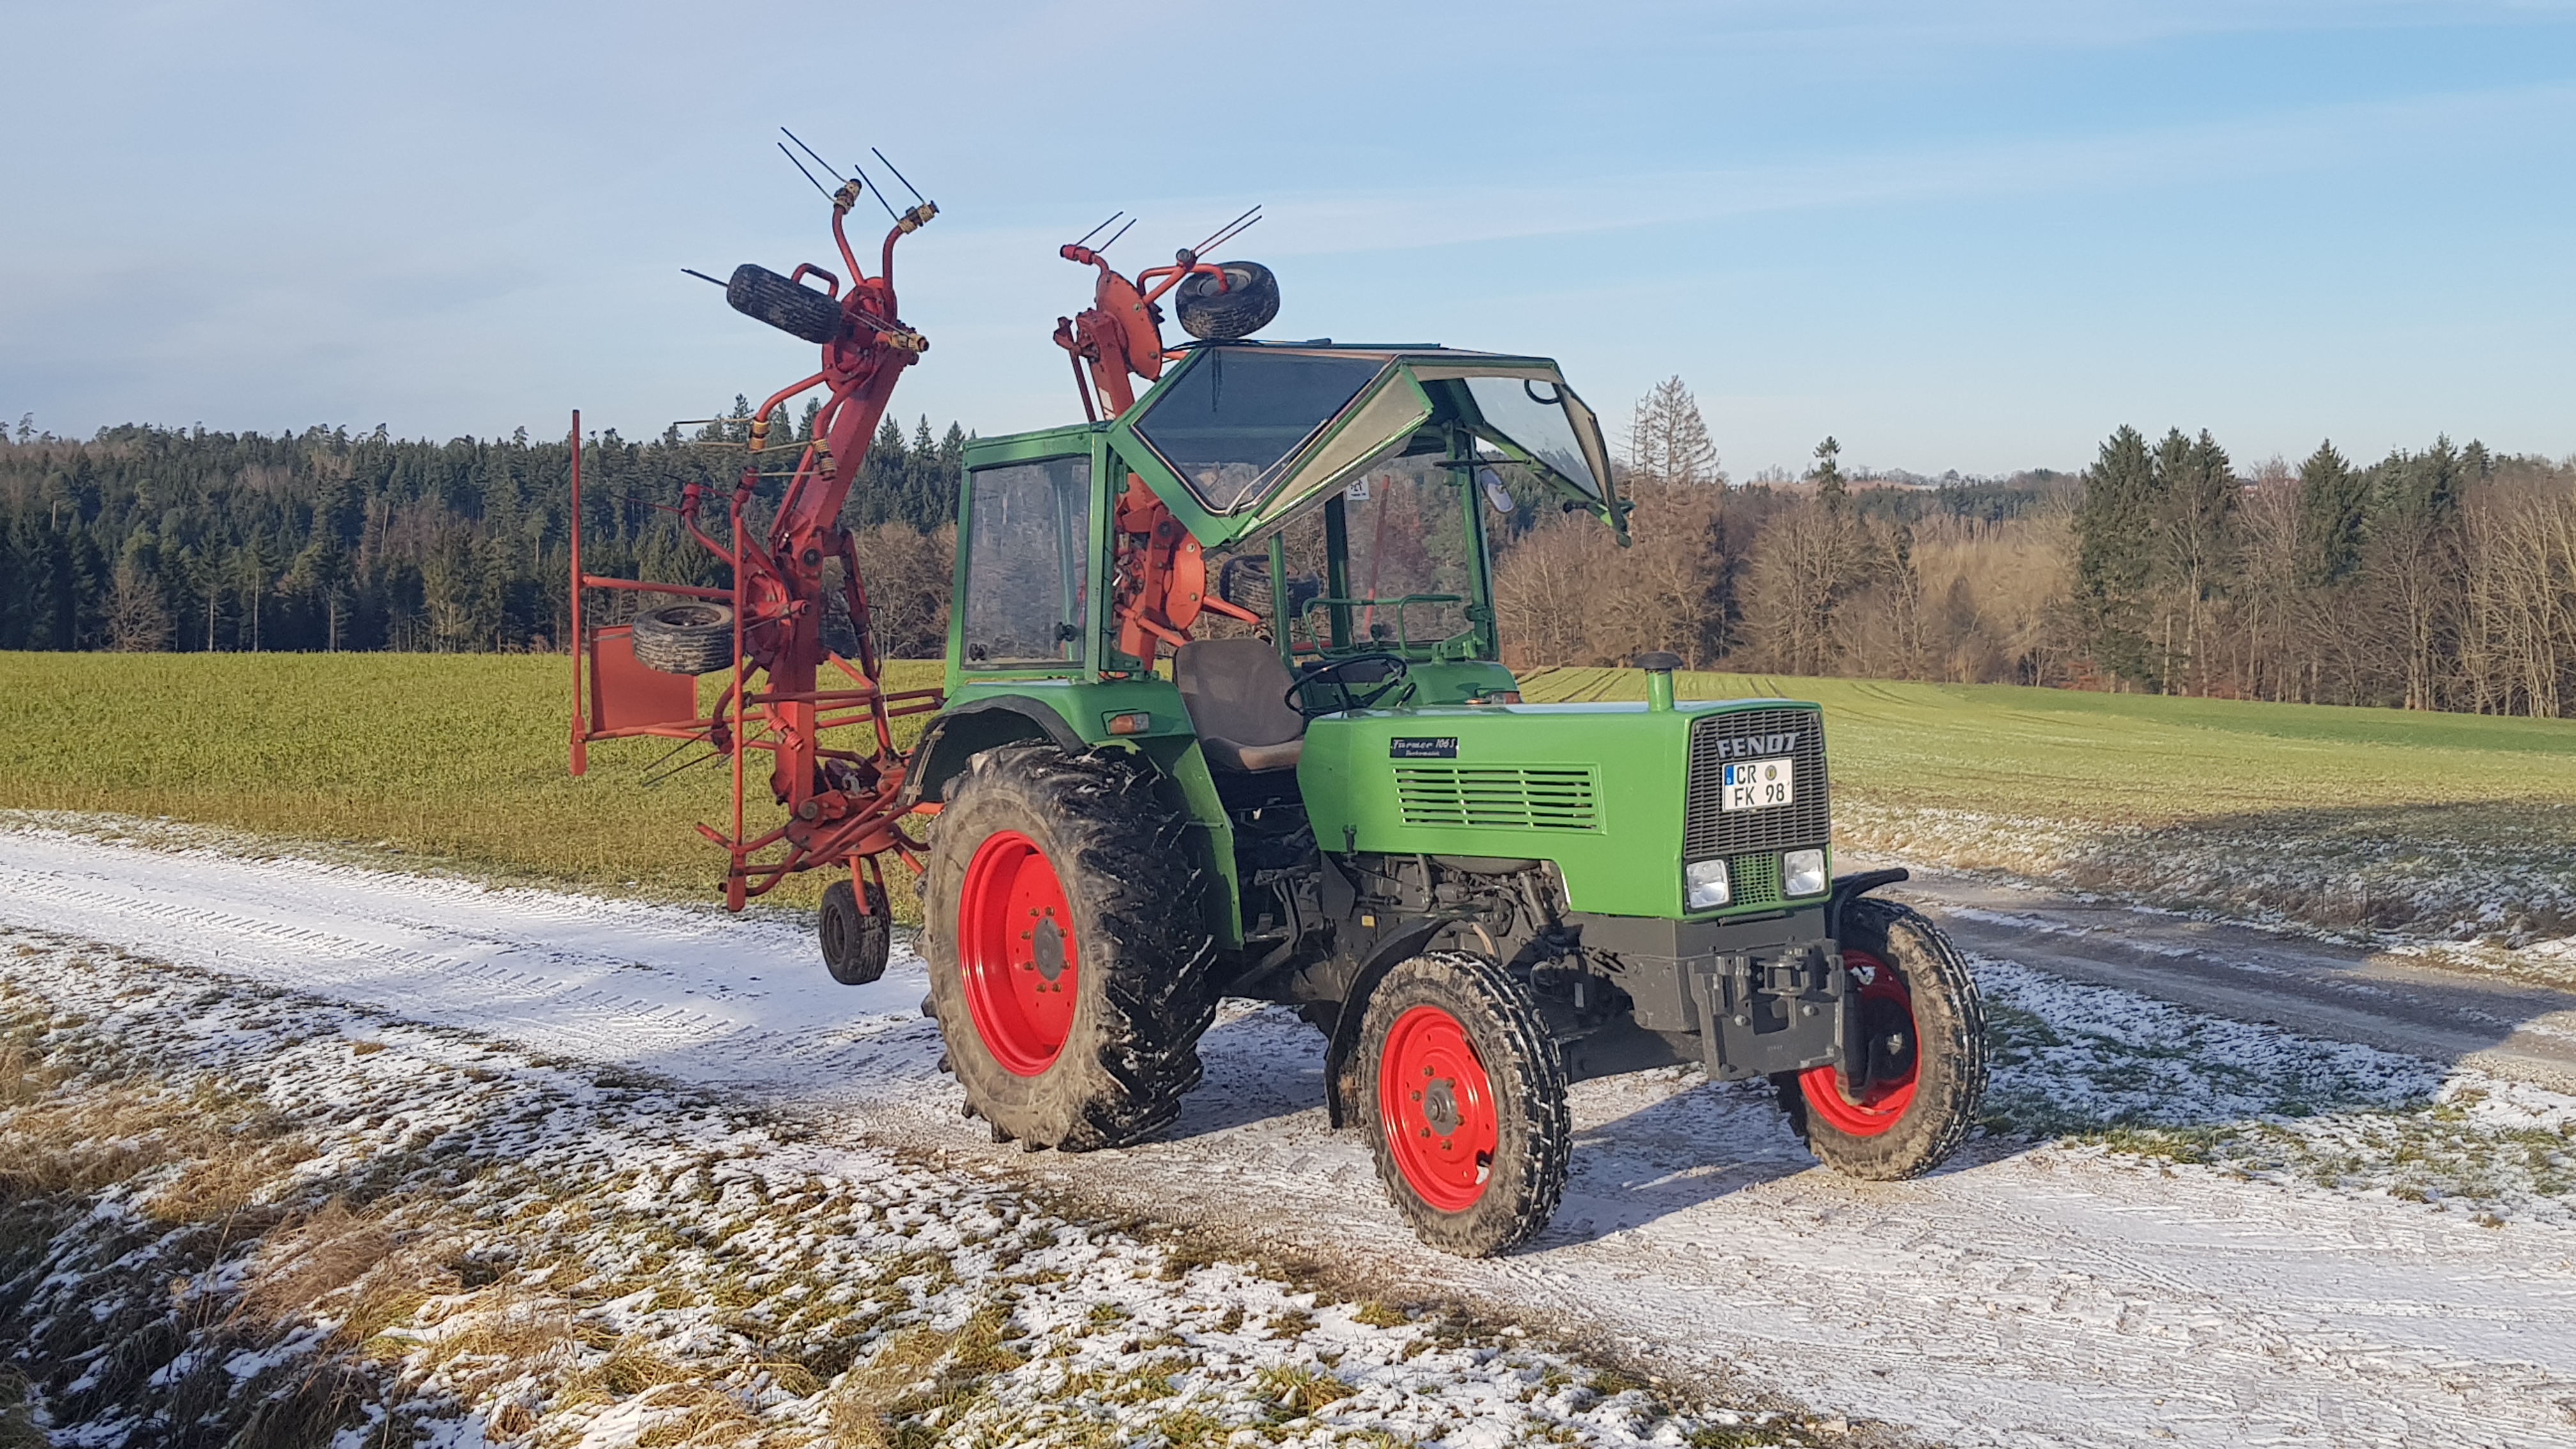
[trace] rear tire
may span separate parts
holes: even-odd
[[[1234,340],[1250,336],[1275,318],[1281,302],[1275,275],[1266,266],[1253,262],[1237,261],[1218,264],[1224,273],[1226,290],[1219,292],[1213,279],[1202,273],[1192,273],[1174,291],[1178,322],[1194,338],[1210,341]]]
[[[732,666],[736,627],[731,607],[701,600],[652,608],[636,616],[631,624],[631,644],[636,660],[656,672],[695,676],[727,670]]]
[[[1975,1125],[1988,1075],[1986,1023],[1977,987],[1963,960],[1938,927],[1915,911],[1891,902],[1861,897],[1844,907],[1840,939],[1864,1033],[1870,1042],[1869,1071],[1857,1098],[1844,1092],[1832,1065],[1775,1077],[1784,1110],[1819,1161],[1847,1175],[1875,1181],[1902,1180],[1933,1170],[1953,1154]]]
[[[986,1119],[998,1139],[1076,1151],[1130,1144],[1169,1124],[1202,1072],[1195,1045],[1214,1015],[1207,982],[1216,949],[1201,906],[1202,876],[1188,849],[1187,821],[1159,797],[1151,771],[1111,752],[1070,755],[1051,745],[1009,745],[978,754],[946,791],[923,881],[931,1006],[971,1112]]]
[[[868,913],[861,914],[852,881],[842,880],[831,883],[824,892],[818,922],[821,950],[829,975],[840,984],[853,986],[871,984],[883,977],[891,952],[891,923],[887,893],[882,885],[871,883],[867,886]]]
[[[1387,1196],[1429,1246],[1461,1256],[1486,1257],[1519,1246],[1546,1226],[1561,1201],[1572,1144],[1565,1071],[1558,1047],[1528,990],[1492,961],[1465,954],[1433,953],[1406,960],[1390,970],[1367,998],[1360,1045],[1370,1141]]]

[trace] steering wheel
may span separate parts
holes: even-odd
[[[1359,709],[1372,708],[1401,687],[1407,687],[1410,661],[1400,654],[1377,652],[1349,656],[1328,662],[1306,673],[1286,693],[1282,702],[1308,720]],[[1343,677],[1345,671],[1372,664],[1383,667],[1385,672],[1376,680],[1362,681],[1365,693],[1355,698],[1350,681]],[[1307,688],[1320,684],[1332,689],[1341,702],[1333,708],[1312,708],[1302,700]]]

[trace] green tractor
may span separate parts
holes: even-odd
[[[1324,1035],[1329,1120],[1366,1130],[1389,1198],[1429,1245],[1466,1255],[1499,1253],[1542,1229],[1560,1201],[1571,1147],[1570,1081],[1692,1061],[1720,1080],[1767,1077],[1818,1159],[1864,1179],[1904,1179],[1942,1163],[1974,1123],[1986,1075],[1982,1006],[1964,963],[1932,922],[1866,893],[1904,873],[1832,877],[1827,756],[1819,707],[1790,700],[1677,701],[1671,655],[1645,655],[1646,703],[1527,704],[1500,656],[1487,539],[1537,508],[1586,512],[1624,536],[1626,520],[1596,419],[1545,358],[1418,347],[1215,340],[1168,350],[1150,389],[1094,423],[974,441],[966,452],[945,702],[911,757],[907,802],[935,814],[922,883],[929,999],[968,1108],[1001,1140],[1076,1151],[1134,1143],[1172,1122],[1202,1072],[1196,1046],[1223,997],[1286,1004]]]

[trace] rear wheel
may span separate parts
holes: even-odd
[[[1053,746],[1015,745],[981,753],[946,791],[924,882],[930,1001],[970,1110],[986,1119],[998,1139],[1082,1151],[1132,1142],[1168,1124],[1201,1074],[1195,1044],[1214,1014],[1205,979],[1215,951],[1200,905],[1201,873],[1188,852],[1185,821],[1159,798],[1147,770],[1109,754],[1069,755]]]
[[[1395,1205],[1430,1246],[1466,1256],[1488,1256],[1522,1244],[1547,1224],[1562,1196],[1571,1144],[1564,1067],[1556,1044],[1527,990],[1496,964],[1479,957],[1442,953],[1415,957],[1396,965],[1368,996],[1361,1037],[1364,1099],[1373,1106],[1368,1129],[1381,1180]]]
[[[859,911],[857,894],[850,881],[834,881],[824,892],[818,922],[821,951],[831,978],[843,985],[866,985],[881,978],[890,957],[891,923],[887,894],[882,884],[870,883],[867,887],[868,911]]]
[[[1819,1160],[1848,1175],[1873,1180],[1899,1180],[1928,1172],[1949,1157],[1973,1129],[1987,1079],[1986,1032],[1981,1000],[1964,962],[1939,928],[1919,914],[1895,903],[1861,898],[1843,909],[1841,947],[1850,979],[1849,1009],[1856,1012],[1865,1050],[1863,1067],[1847,1090],[1836,1067],[1829,1065],[1778,1078],[1783,1105]]]

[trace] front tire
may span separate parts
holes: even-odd
[[[1370,1104],[1369,1138],[1388,1197],[1428,1245],[1461,1256],[1489,1256],[1520,1245],[1546,1226],[1562,1199],[1571,1145],[1565,1071],[1559,1050],[1528,990],[1492,961],[1468,955],[1435,952],[1400,962],[1370,992],[1362,1022],[1363,1100]]]
[[[1876,1181],[1903,1180],[1933,1170],[1954,1153],[1974,1126],[1988,1077],[1986,1026],[1981,999],[1964,961],[1938,927],[1915,911],[1891,902],[1861,897],[1844,907],[1840,941],[1868,1061],[1854,1092],[1845,1091],[1836,1067],[1828,1065],[1777,1078],[1783,1106],[1819,1161],[1849,1176]]]
[[[1011,745],[980,753],[947,789],[923,883],[930,1004],[970,1110],[987,1121],[998,1140],[1077,1151],[1129,1144],[1169,1124],[1202,1072],[1195,1045],[1214,1015],[1206,980],[1216,949],[1201,906],[1202,874],[1188,851],[1186,821],[1159,797],[1150,770],[1109,753],[1068,754],[1052,745]]]

